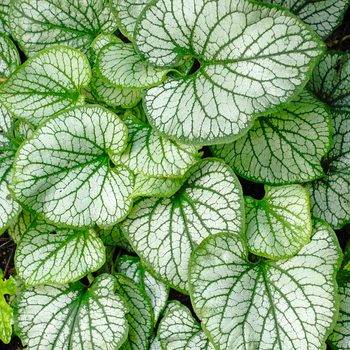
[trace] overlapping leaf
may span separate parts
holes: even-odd
[[[180,79],[170,79],[161,85],[148,90],[145,96],[144,105],[151,123],[161,132],[171,137],[193,143],[206,144],[220,143],[237,138],[251,126],[255,114],[267,111],[284,102],[288,101],[305,82],[309,73],[315,64],[323,46],[319,39],[301,22],[287,12],[277,8],[244,0],[228,2],[224,0],[214,2],[205,0],[177,1],[161,0],[156,3],[150,3],[140,17],[135,32],[136,48],[150,63],[160,67],[175,66],[188,57],[195,58],[200,67],[195,73]]]
[[[222,158],[242,176],[257,182],[272,184],[280,184],[311,181],[324,175],[321,163],[321,159],[329,149],[331,132],[329,110],[324,104],[305,91],[290,104],[279,112],[260,117],[254,124],[248,133],[235,142],[230,144],[213,146],[212,151],[215,156]]]
[[[279,349],[299,349],[318,350],[326,348],[325,341],[330,331],[337,313],[336,293],[337,289],[335,278],[341,261],[341,250],[334,232],[323,223],[315,222],[313,239],[293,258],[276,262],[262,261],[256,264],[249,262],[247,248],[240,237],[224,233],[209,237],[195,250],[190,266],[190,291],[194,309],[201,320],[208,335],[217,349],[235,349],[240,350],[251,348],[262,350]]]
[[[115,285],[115,278],[105,274],[96,278],[92,286],[87,288],[78,282],[69,286],[40,286],[24,290],[19,297],[16,316],[16,323],[22,342],[30,348],[40,350],[80,350],[91,348],[102,350],[114,350],[120,347],[127,337],[128,327],[126,316],[127,309],[122,298],[114,293]]]
[[[147,198],[139,201],[134,207],[127,220],[121,224],[135,250],[149,269],[176,289],[186,292],[188,288],[188,277],[187,272],[190,255],[195,246],[208,236],[223,231],[240,232],[243,226],[243,208],[241,187],[233,171],[224,163],[214,159],[201,160],[191,168],[186,176],[187,180],[180,190],[170,198]]]
[[[124,274],[131,279],[136,283],[142,287],[147,295],[152,305],[155,322],[157,321],[161,313],[165,307],[168,299],[169,287],[162,282],[152,276],[143,266],[139,258],[125,255],[122,255],[117,262],[117,267],[120,272]]]
[[[349,4],[348,0],[307,0],[260,0],[266,2],[281,5],[292,11],[313,28],[321,37],[326,38],[337,26],[341,24],[344,14]]]
[[[158,332],[158,338],[163,349],[172,350],[214,350],[213,346],[210,342],[198,323],[193,317],[187,307],[177,302],[172,302],[171,308],[166,312],[159,325]]]
[[[0,33],[5,33],[9,34],[10,33],[9,22],[10,5],[12,0],[2,0],[0,3]]]
[[[10,76],[16,69],[21,63],[20,59],[19,54],[16,47],[12,41],[6,36],[0,34],[0,83],[2,78],[6,78]]]
[[[130,244],[126,238],[120,227],[120,224],[116,224],[111,227],[97,230],[99,236],[103,242],[105,246],[118,246],[129,252],[133,252],[133,250]]]
[[[111,165],[109,157],[125,149],[127,134],[126,125],[113,113],[99,106],[87,106],[66,111],[49,120],[37,130],[34,136],[20,147],[15,163],[15,171],[12,182],[13,190],[18,200],[24,205],[37,212],[44,214],[48,220],[59,224],[73,226],[91,226],[95,224],[102,226],[110,226],[124,218],[129,211],[131,204],[130,196],[133,188],[133,177],[130,171],[123,166]]]
[[[98,270],[105,263],[105,249],[102,242],[93,230],[70,230],[60,228],[41,222],[31,224],[27,230],[22,235],[20,241],[17,247],[15,259],[17,272],[27,285],[56,284],[64,284],[77,281],[88,273]]]
[[[30,224],[34,221],[36,216],[28,211],[23,209],[16,219],[15,222],[8,227],[7,231],[12,240],[17,244],[19,243],[21,237],[24,233],[29,228]]]
[[[12,34],[19,43],[27,56],[31,56],[48,47],[54,45],[67,45],[78,49],[86,53],[92,41],[100,32],[113,33],[117,28],[117,24],[115,19],[108,6],[108,0],[14,0],[11,12],[11,22],[10,22]]]
[[[0,86],[0,101],[15,117],[24,119],[36,125],[40,123],[50,116],[67,108],[82,104],[83,98],[80,94],[80,90],[89,83],[91,76],[91,71],[87,58],[80,52],[74,49],[66,47],[55,47],[43,51],[25,62],[5,83]]]

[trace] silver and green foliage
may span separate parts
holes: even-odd
[[[149,4],[138,19],[134,35],[136,47],[141,56],[157,67],[175,67],[182,64],[189,57],[197,60],[200,66],[194,74],[178,78],[169,79],[162,84],[147,90],[144,99],[144,106],[151,123],[159,132],[182,141],[206,145],[236,139],[251,127],[255,115],[272,109],[281,103],[289,101],[303,86],[323,49],[323,45],[317,36],[302,22],[288,12],[275,7],[259,4],[244,0],[234,1],[219,0],[215,2],[203,0],[197,1],[184,1],[160,0]]]
[[[111,163],[110,157],[123,151],[126,145],[127,137],[127,129],[124,123],[115,114],[100,106],[86,106],[66,111],[50,119],[39,128],[30,139],[20,147],[15,161],[12,188],[17,200],[25,206],[36,212],[43,214],[47,220],[58,224],[79,227],[86,227],[96,224],[100,226],[111,226],[124,218],[131,208],[132,202],[129,198],[132,192],[134,179],[130,170],[120,165]]]
[[[0,33],[0,80],[6,78],[12,74],[18,67],[21,64],[19,54],[15,45],[10,38]]]
[[[316,95],[330,105],[332,116],[332,147],[328,154],[325,156],[323,161],[326,172],[325,176],[319,180],[312,183],[310,187],[310,191],[313,215],[321,218],[325,220],[335,228],[340,228],[350,221],[350,142],[349,138],[350,128],[350,58],[349,54],[329,52],[321,61],[314,74],[309,86]]]
[[[88,288],[79,282],[69,285],[49,285],[33,287],[22,291],[18,299],[16,318],[17,333],[20,337],[23,343],[31,349],[44,350],[82,350],[86,349],[113,350],[120,347],[126,339],[128,334],[128,325],[126,314],[128,310],[124,301],[115,291],[116,280],[112,275],[103,274],[96,278],[92,285]]]
[[[10,34],[9,21],[10,8],[11,2],[13,0],[2,0],[0,3],[0,33]]]
[[[98,34],[102,32],[107,33],[113,33],[117,28],[117,24],[115,19],[108,6],[108,0],[13,0],[10,18],[11,33],[21,46],[21,48],[27,56],[32,56],[40,51],[53,45],[65,45],[79,49],[85,53],[87,52],[91,43]]]
[[[244,207],[241,187],[238,180],[230,167],[218,160],[209,158],[200,161],[191,168],[185,176],[187,180],[178,192],[170,198],[146,198],[137,202],[126,220],[121,224],[133,247],[146,265],[146,268],[153,272],[171,286],[187,294],[188,288],[188,276],[187,271],[191,252],[202,240],[210,235],[224,231],[239,233],[244,225]]]
[[[252,181],[275,185],[290,183],[302,183],[322,177],[324,173],[321,163],[321,159],[329,150],[331,139],[331,126],[329,109],[320,101],[305,91],[281,111],[259,117],[248,132],[234,143],[212,146],[211,148],[214,155],[225,160],[240,175]]]
[[[316,221],[314,225],[314,230],[311,242],[303,247],[298,254],[288,260],[273,261],[263,260],[257,263],[251,263],[248,258],[248,249],[241,237],[226,233],[210,236],[195,250],[190,263],[190,293],[194,309],[201,320],[209,338],[217,349],[247,349],[252,348],[261,350],[280,349],[302,349],[315,350],[326,349],[325,342],[337,317],[336,274],[341,262],[341,251],[336,237],[329,225]]]
[[[270,187],[265,185],[265,197],[261,200],[256,200],[250,197],[246,197],[246,211],[247,229],[246,233],[249,250],[256,255],[276,260],[294,256],[302,247],[310,241],[312,230],[309,195],[307,189],[299,185],[288,185],[290,186]]]

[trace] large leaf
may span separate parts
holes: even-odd
[[[91,76],[91,72],[88,60],[82,53],[74,49],[66,47],[55,47],[43,51],[26,61],[4,84],[0,86],[0,101],[12,113],[14,117],[25,119],[33,124],[37,125],[48,117],[69,107],[72,107],[83,103],[83,97],[80,93],[81,88],[85,86],[89,83]]]
[[[134,173],[139,174],[156,177],[180,177],[196,162],[199,157],[197,152],[197,148],[193,146],[180,144],[158,135],[147,122],[144,122],[134,117],[125,120],[128,127],[128,145],[122,154],[112,158],[115,162],[124,164],[131,169]]]
[[[21,63],[20,59],[19,54],[16,47],[12,41],[6,36],[0,34],[0,83],[2,78],[6,78],[12,74]]]
[[[11,340],[12,333],[13,315],[13,310],[11,306],[7,302],[4,295],[14,295],[16,291],[16,283],[13,277],[8,278],[10,279],[3,280],[3,273],[0,268],[0,339],[3,343],[8,344]]]
[[[222,145],[212,146],[213,155],[224,159],[238,174],[255,182],[260,182],[272,184],[280,184],[311,181],[324,175],[320,160],[330,148],[330,117],[328,108],[322,103],[305,91],[296,99],[281,111],[258,118],[248,133],[233,143]]]
[[[148,269],[175,288],[185,293],[188,288],[188,276],[187,272],[190,255],[195,246],[209,235],[224,231],[240,232],[243,226],[244,214],[241,187],[235,175],[227,165],[215,159],[206,159],[199,162],[192,167],[187,175],[187,180],[180,190],[170,198],[147,198],[139,201],[134,207],[127,220],[123,222],[122,226],[135,250],[146,265]]]
[[[190,266],[190,291],[193,305],[207,332],[217,349],[257,349],[261,350],[280,349],[302,349],[315,350],[326,349],[325,341],[337,314],[336,291],[336,274],[341,262],[341,250],[334,232],[323,223],[315,222],[313,239],[293,258],[276,262],[266,261],[251,263],[248,259],[248,251],[245,244],[240,237],[225,233],[209,237],[195,250]]]
[[[153,315],[151,303],[147,296],[140,286],[136,285],[131,279],[121,274],[117,274],[116,277],[117,281],[116,288],[117,293],[122,296],[127,303],[129,311],[127,315],[129,326],[128,340],[122,347],[123,350],[148,350],[149,342],[153,329]]]
[[[98,238],[93,230],[70,230],[60,228],[41,222],[31,224],[27,231],[22,234],[21,238],[16,250],[15,261],[17,272],[27,285],[52,284],[64,284],[77,281],[88,273],[98,270],[105,263],[105,249],[102,241]]]
[[[344,14],[349,4],[348,0],[272,0],[260,0],[268,3],[272,3],[284,6],[300,17],[304,21],[312,27],[321,37],[326,38],[342,22]]]
[[[10,5],[12,1],[13,0],[1,0],[0,5],[0,33],[5,33],[10,34],[9,21]]]
[[[256,114],[270,110],[281,103],[290,100],[304,85],[322,50],[323,44],[305,24],[285,11],[271,6],[251,2],[247,0],[235,1],[220,0],[216,1],[200,0],[180,1],[160,0],[155,3],[150,3],[140,17],[135,32],[136,45],[140,53],[153,64],[160,67],[175,66],[188,57],[196,58],[200,67],[194,74],[178,79],[169,80],[162,85],[149,89],[145,96],[145,107],[150,121],[160,132],[180,140],[202,144],[220,143],[236,139],[250,127]]]
[[[83,350],[87,349],[106,350],[114,350],[120,347],[127,337],[128,327],[126,316],[127,309],[122,298],[114,293],[115,287],[115,278],[107,274],[98,276],[92,286],[87,288],[78,282],[69,286],[40,286],[25,290],[19,295],[17,311],[15,317],[19,335],[24,345],[27,345],[29,349],[44,350]]]
[[[169,291],[169,287],[162,282],[152,276],[144,267],[138,257],[123,255],[118,259],[117,264],[118,271],[124,274],[131,279],[136,283],[141,286],[147,295],[152,305],[154,317],[156,323],[161,313],[165,307],[168,299]]]
[[[17,199],[25,206],[45,215],[48,220],[59,224],[73,226],[91,226],[95,224],[102,226],[109,226],[123,219],[128,214],[132,202],[127,198],[131,195],[133,188],[133,177],[129,170],[122,166],[110,164],[109,157],[124,150],[127,138],[127,130],[125,124],[113,113],[99,106],[87,106],[70,110],[51,118],[36,131],[33,137],[23,144],[18,151],[14,167],[15,169],[12,185]]]
[[[246,197],[247,239],[249,249],[253,254],[273,259],[281,259],[295,255],[302,247],[310,241],[312,230],[312,225],[310,211],[310,204],[308,191],[303,187],[299,185],[289,185],[291,186],[271,187],[265,186],[265,197],[261,200],[256,200],[250,197]]]
[[[67,45],[79,49],[84,52],[88,52],[89,47],[94,38],[101,32],[112,33],[117,29],[117,24],[108,6],[108,0],[14,0],[11,13],[11,26],[12,34],[19,43],[22,49],[28,57],[52,45]]]
[[[116,14],[119,24],[119,28],[123,34],[131,40],[133,39],[133,34],[136,24],[138,18],[144,8],[149,1],[147,0],[111,0],[111,5],[112,11]]]
[[[332,334],[329,336],[329,341],[333,349],[338,350],[348,350],[350,347],[350,282],[342,282],[339,288],[340,300],[340,311],[338,319]]]
[[[159,325],[158,332],[158,338],[163,349],[172,350],[214,350],[213,346],[210,342],[198,323],[193,317],[187,307],[177,302],[172,302],[171,306],[162,319]]]

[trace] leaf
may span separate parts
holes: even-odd
[[[135,177],[135,184],[133,192],[130,198],[145,197],[170,197],[176,193],[180,189],[184,182],[184,179],[180,178],[150,177],[140,174]]]
[[[21,210],[20,214],[17,216],[16,220],[13,224],[8,227],[7,231],[12,240],[17,244],[19,243],[21,237],[25,231],[29,228],[30,224],[34,221],[36,216],[29,212],[25,210]]]
[[[195,58],[200,67],[191,75],[178,79],[170,79],[161,85],[147,90],[144,100],[144,105],[151,124],[160,132],[185,143],[208,144],[228,142],[238,138],[251,127],[255,114],[270,111],[278,105],[288,101],[301,90],[323,49],[323,44],[303,23],[280,8],[245,1],[233,1],[219,0],[214,2],[201,0],[181,1],[161,0],[156,3],[150,3],[140,17],[135,32],[135,41],[139,53],[155,66],[164,67],[175,66],[184,59],[190,57]]]
[[[113,33],[117,28],[117,24],[109,9],[108,0],[19,0],[15,0],[12,6],[10,26],[11,25],[12,34],[19,43],[22,49],[27,56],[31,56],[48,47],[54,45],[65,45],[76,48],[87,53],[91,43],[98,34],[102,32],[107,33]]]
[[[120,224],[116,224],[109,228],[99,229],[97,230],[99,236],[103,242],[105,246],[118,246],[129,252],[133,252],[133,250],[130,244],[123,233],[120,227]]]
[[[122,255],[117,261],[117,270],[131,279],[142,288],[148,297],[151,303],[154,315],[155,324],[166,305],[168,299],[169,291],[169,287],[157,279],[152,276],[144,267],[138,257],[135,257],[126,255]]]
[[[129,134],[128,139],[128,145],[122,154],[113,157],[113,162],[121,163],[128,167],[136,174],[141,174],[152,177],[182,177],[185,173],[199,158],[196,147],[177,143],[158,135],[147,122],[144,122],[134,117],[124,120],[128,127]]]
[[[16,47],[12,41],[6,36],[0,34],[0,79],[9,77],[17,68],[21,63],[20,59],[19,54]]]
[[[81,105],[84,99],[80,92],[81,88],[85,86],[89,83],[91,76],[91,72],[87,58],[80,52],[74,49],[66,47],[55,47],[43,51],[26,61],[5,83],[0,86],[0,102],[12,113],[14,117],[24,119],[36,125],[42,122],[52,115],[70,107]]]
[[[155,337],[152,341],[150,345],[149,350],[162,350],[161,346],[158,339]]]
[[[141,288],[135,284],[132,280],[125,276],[120,274],[116,274],[117,284],[117,291],[126,301],[129,307],[129,313],[127,314],[127,318],[129,325],[128,341],[122,346],[122,349],[135,350],[148,350],[149,340],[153,330],[153,317],[152,308],[149,299]]]
[[[111,0],[111,9],[116,15],[119,25],[120,30],[128,39],[133,40],[133,34],[136,24],[138,18],[142,11],[145,7],[149,0]]]
[[[69,286],[40,286],[24,290],[20,295],[18,301],[18,308],[15,315],[19,335],[24,345],[31,349],[44,350],[81,350],[85,349],[114,350],[120,347],[127,337],[128,329],[126,317],[127,309],[122,298],[114,293],[116,279],[110,275],[104,274],[97,277],[91,287],[87,288],[78,282]]]
[[[297,15],[314,29],[321,37],[325,38],[331,34],[335,28],[339,26],[342,22],[344,15],[349,4],[348,0],[307,0],[263,0],[264,2],[277,4],[285,7]]]
[[[122,227],[136,252],[140,257],[147,269],[174,288],[187,294],[188,284],[187,270],[191,252],[202,240],[210,235],[224,231],[240,232],[244,224],[244,210],[241,187],[233,171],[224,163],[214,159],[208,158],[194,165],[185,176],[187,180],[180,190],[170,198],[146,198],[137,202],[129,215],[127,220],[122,223]]]
[[[333,331],[328,340],[332,348],[338,350],[348,350],[350,347],[350,282],[344,282],[339,286],[340,302],[340,311],[338,319]]]
[[[10,133],[13,127],[13,119],[9,112],[6,110],[4,106],[0,104],[0,135],[5,135]],[[0,144],[2,148],[2,144],[4,141],[3,139]]]
[[[211,148],[214,155],[223,159],[240,175],[255,182],[277,185],[289,183],[306,182],[322,177],[324,173],[321,164],[321,159],[329,150],[331,139],[330,113],[324,104],[305,91],[301,95],[279,112],[263,116],[256,120],[252,128],[243,136],[233,143],[215,146]]]
[[[10,6],[12,1],[13,0],[1,0],[0,5],[0,32],[3,33],[10,34],[10,30],[8,21],[9,21]]]
[[[342,253],[334,232],[326,225],[320,222],[315,222],[312,240],[297,255],[292,258],[275,262],[265,261],[258,263],[249,263],[247,247],[239,236],[225,233],[209,237],[193,253],[189,271],[190,279],[190,292],[193,306],[214,346],[219,349],[257,349],[261,350],[280,349],[302,349],[315,350],[326,349],[325,341],[337,315],[336,289],[336,273],[340,266]]]
[[[42,222],[38,222],[30,225],[27,231],[22,234],[21,238],[16,250],[15,261],[17,272],[27,285],[32,286],[46,284],[67,284],[78,280],[90,272],[95,271],[102,267],[105,261],[105,248],[102,242],[93,230],[74,230],[61,228]]]
[[[14,295],[16,291],[16,284],[15,280],[11,275],[8,279],[4,280],[4,276],[2,271],[0,268],[0,321],[1,319],[0,326],[0,340],[6,344],[10,343],[12,334],[13,314],[13,310],[11,306],[7,302],[4,296],[7,295]]]
[[[97,58],[96,66],[97,74],[101,76],[102,79],[113,86],[132,89],[145,89],[159,84],[165,80],[168,70],[156,68],[143,59],[136,53],[132,44],[124,43],[112,43],[102,48]]]
[[[133,177],[129,170],[117,164],[112,166],[109,158],[124,149],[127,137],[126,125],[113,113],[99,106],[85,106],[64,112],[50,119],[35,132],[34,137],[23,144],[18,151],[14,166],[15,170],[12,183],[13,191],[19,202],[34,211],[43,214],[48,221],[67,226],[86,227],[96,225],[108,227],[123,219],[128,213],[132,204],[129,198],[133,189]]]
[[[300,251],[303,246],[310,242],[312,231],[312,226],[310,210],[310,204],[308,192],[305,188],[299,185],[288,185],[290,186],[270,187],[265,185],[265,197],[261,200],[256,200],[250,197],[246,197],[247,242],[249,249],[253,254],[271,259],[282,259],[293,256]]]
[[[168,312],[166,312],[159,325],[158,335],[160,342],[164,349],[171,350],[214,350],[213,346],[209,341],[207,337],[191,314],[188,308],[178,302],[172,301],[172,306]]]

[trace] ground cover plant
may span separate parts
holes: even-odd
[[[350,142],[350,1],[308,0],[63,0],[0,0],[0,349],[59,350],[159,350],[293,350],[350,349]]]

